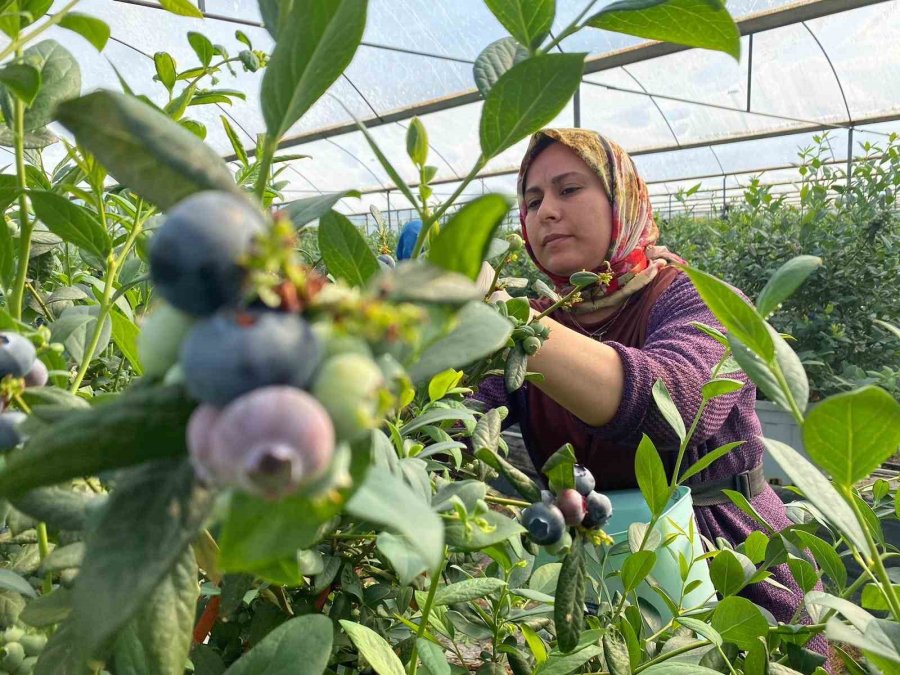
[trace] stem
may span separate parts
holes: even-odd
[[[581,288],[576,288],[568,294],[548,307],[548,308],[539,314],[533,317],[530,323],[533,323],[547,316],[567,302],[583,289]]]
[[[555,38],[544,48],[539,52],[545,54],[561,42],[570,35],[584,27],[577,25],[591,9],[595,5],[597,0],[591,0],[582,12]]]
[[[416,675],[418,662],[417,642],[423,635],[426,629],[428,619],[433,603],[442,573],[448,557],[448,550],[445,546],[444,553],[438,567],[432,577],[425,605],[422,611],[421,618],[416,637],[418,639],[413,644],[407,671],[409,675]]]
[[[895,621],[900,621],[900,602],[894,589],[872,536],[849,488],[845,486],[841,488],[845,500],[851,507],[857,520],[860,524],[869,550],[875,554],[871,559],[867,553],[863,552],[864,557],[870,566],[874,567],[874,571],[880,583],[882,593],[890,606]]]
[[[441,217],[459,196],[468,184],[475,178],[477,174],[485,165],[488,161],[482,156],[480,156],[469,173],[449,199],[442,204],[428,220],[424,222],[418,237],[412,253],[412,258],[418,257],[429,232],[433,224],[438,221]]]
[[[254,192],[261,203],[268,179],[268,175],[274,155],[277,150],[277,140],[267,136],[265,141],[256,184],[254,187]]]
[[[712,644],[709,640],[704,640],[696,643],[686,645],[672,650],[654,658],[636,667],[634,673],[638,673],[652,666],[689,651]]]
[[[19,37],[8,45],[0,54],[0,63],[13,52],[18,52],[23,46],[49,28],[59,23],[65,16],[81,0],[72,0],[54,15],[41,25],[29,33]]]
[[[104,288],[103,297],[99,306],[99,310],[94,329],[76,376],[70,388],[70,393],[76,394],[90,366],[101,337],[103,328],[110,309],[110,300],[113,290],[113,283],[117,272],[115,260],[110,256],[108,260],[107,274]]]
[[[43,561],[49,553],[49,544],[46,523],[40,521],[37,526],[39,553],[40,560]],[[45,595],[52,591],[52,576],[49,571],[45,576],[42,586],[42,590]]]
[[[690,428],[685,437],[680,444],[679,453],[677,457],[670,485],[670,499],[678,484],[678,477],[681,464],[689,442],[710,399],[704,398],[701,403],[694,417]]]
[[[522,508],[530,507],[531,503],[521,500],[488,495],[484,497],[485,502],[503,505],[514,506]]]
[[[25,287],[30,291],[37,301],[45,315],[49,320],[54,321],[54,316],[50,311],[44,300],[38,292],[30,282],[26,280]]]
[[[787,398],[793,416],[799,427],[802,427],[804,423],[804,417],[798,406],[788,385],[785,377],[777,361],[771,370],[775,375],[780,388]]]
[[[20,225],[18,266],[12,294],[9,300],[10,312],[15,320],[21,320],[27,271],[30,254],[33,223],[29,221],[27,210],[26,185],[24,154],[24,120],[25,108],[24,103],[16,96],[14,100],[15,150],[16,171],[19,193],[18,197]],[[21,56],[21,51],[17,50],[17,56]]]

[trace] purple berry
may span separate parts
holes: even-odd
[[[192,457],[217,484],[239,487],[269,499],[278,499],[294,492],[322,475],[331,463],[335,444],[334,429],[326,411],[310,394],[292,387],[276,386],[261,388],[239,398],[222,410],[220,415],[212,422],[207,447],[202,438],[192,450]]]
[[[563,514],[557,506],[549,505],[538,502],[525,509],[522,514],[522,522],[528,531],[529,535],[534,542],[541,545],[553,545],[561,539],[565,530],[565,522]]]
[[[592,473],[586,468],[581,465],[575,465],[574,469],[575,483],[575,488],[581,495],[586,496],[594,490],[596,483]]]
[[[24,413],[13,411],[0,414],[0,452],[6,452],[13,449],[19,445],[25,438],[18,427],[28,418]]]
[[[606,524],[611,517],[613,513],[612,503],[606,495],[596,492],[591,492],[585,499],[587,506],[587,514],[582,523],[583,526],[591,529],[602,527]]]
[[[14,377],[22,377],[31,370],[36,358],[36,351],[31,341],[15,332],[5,331],[0,333],[0,378],[10,375]]]
[[[557,497],[557,505],[564,516],[566,524],[570,526],[576,526],[580,524],[584,518],[587,510],[585,502],[585,498],[574,489],[563,489]]]
[[[181,353],[181,363],[188,391],[198,400],[220,407],[226,405],[238,397],[257,388],[275,385],[286,385],[299,388],[305,388],[318,364],[320,352],[319,343],[305,321],[294,314],[270,312],[222,313],[196,324],[183,342]]]
[[[187,444],[192,463],[196,473],[200,479],[207,483],[213,482],[214,478],[206,468],[210,461],[211,436],[213,427],[221,414],[220,410],[206,403],[197,407],[192,413],[188,423],[186,435]]]
[[[205,191],[193,195],[178,203],[168,214],[164,223],[152,239],[150,247],[150,270],[152,279],[158,292],[175,307],[195,316],[208,316],[223,307],[233,307],[240,301],[246,274],[241,258],[249,251],[254,235],[264,230],[265,223],[262,213],[241,197],[220,191]]]
[[[49,377],[47,366],[40,360],[35,358],[32,368],[25,374],[24,379],[26,387],[42,387],[47,384]]]

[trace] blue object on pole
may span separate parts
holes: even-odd
[[[407,222],[402,227],[398,241],[397,250],[397,260],[411,259],[415,244],[421,230],[422,224],[421,220],[416,219]]]

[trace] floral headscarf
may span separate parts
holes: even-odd
[[[612,208],[612,228],[609,248],[603,265],[591,271],[612,273],[612,281],[606,286],[601,285],[582,292],[582,301],[572,309],[577,313],[586,313],[603,307],[616,305],[651,282],[660,268],[671,262],[683,262],[679,257],[656,243],[659,233],[652,214],[652,209],[646,184],[638,174],[631,157],[617,144],[593,131],[578,129],[545,129],[533,135],[519,172],[517,193],[519,198],[521,229],[529,254],[536,264],[554,283],[561,294],[571,290],[568,278],[553,274],[544,268],[536,258],[528,240],[525,224],[526,207],[524,198],[525,180],[529,167],[537,156],[552,143],[559,143],[573,150],[600,179]]]

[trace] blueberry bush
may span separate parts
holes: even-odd
[[[539,377],[526,364],[550,333],[530,316],[528,301],[484,302],[522,248],[520,238],[495,236],[511,205],[507,197],[491,193],[451,212],[452,203],[489,160],[553,119],[578,87],[585,55],[553,52],[559,41],[579,30],[615,30],[738,54],[738,30],[720,2],[619,2],[595,12],[590,1],[573,23],[552,38],[553,0],[486,1],[510,36],[486,47],[473,72],[485,101],[479,131],[481,155],[453,199],[435,204],[426,128],[416,119],[409,126],[406,158],[387,158],[359,124],[380,162],[416,207],[424,223],[412,261],[394,262],[384,227],[375,234],[378,251],[334,206],[347,192],[282,204],[278,142],[340,76],[362,40],[367,8],[365,0],[262,0],[259,8],[276,47],[262,55],[240,31],[237,57],[197,32],[187,35],[199,63],[181,70],[167,53],[155,54],[156,84],[167,91],[163,107],[128,88],[81,95],[77,61],[55,42],[34,40],[50,24],[77,31],[102,50],[110,30],[98,20],[65,7],[51,17],[44,2],[4,2],[0,25],[11,40],[0,56],[2,141],[14,149],[17,170],[0,181],[6,226],[0,233],[0,368],[3,530],[0,534],[0,673],[24,674],[417,673],[737,673],[822,672],[824,658],[804,646],[823,632],[852,672],[893,672],[899,665],[900,598],[886,561],[897,555],[880,523],[898,516],[900,497],[886,481],[857,485],[897,448],[900,410],[892,397],[873,385],[832,397],[807,415],[808,379],[796,354],[766,320],[822,263],[813,256],[796,257],[778,268],[751,307],[713,275],[685,269],[726,330],[697,325],[728,348],[702,391],[703,404],[693,421],[680,419],[661,380],[653,398],[682,440],[675,473],[669,478],[649,437],[636,449],[635,472],[649,515],[623,532],[605,532],[615,507],[566,444],[549,459],[538,483],[510,463],[500,430],[506,409],[481,410],[470,396],[486,376],[502,375],[510,392]],[[700,542],[692,522],[680,529],[667,514],[684,481],[735,447],[723,446],[689,467],[681,461],[707,401],[743,386],[727,374],[739,367],[798,420],[815,467],[786,445],[768,444],[806,499],[795,503],[795,524],[778,532],[769,525],[745,542]],[[244,96],[240,91],[213,88],[233,67],[264,71],[260,103],[267,130],[249,154],[222,119],[238,159],[234,171],[203,142],[205,128],[185,116],[190,107]],[[770,567],[787,562],[804,593],[809,624],[783,624],[739,594],[749,584],[770,582]],[[600,274],[578,272],[566,297],[538,284],[555,308],[577,301],[580,290],[605,281]],[[402,182],[392,162],[409,160],[419,172],[418,195]],[[67,160],[45,168],[40,148],[66,142]],[[489,283],[475,283],[487,258],[498,268]],[[674,586],[656,579],[663,566],[679,569]],[[74,140],[58,140],[45,126],[55,119]],[[166,3],[171,12],[197,13],[190,3]],[[492,487],[501,475],[516,495]],[[843,559],[862,570],[852,580]]]

